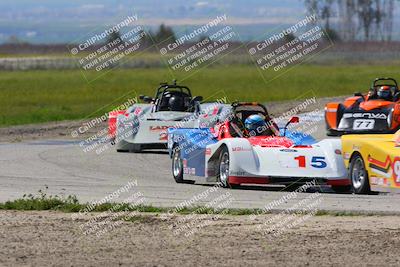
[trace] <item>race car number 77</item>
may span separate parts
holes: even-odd
[[[355,121],[354,119],[353,128],[355,130],[370,130],[374,128],[375,122],[374,120],[368,119],[356,119]]]
[[[315,156],[311,158],[311,163],[310,165],[315,168],[324,168],[328,165],[327,164],[325,161],[325,157]],[[298,156],[294,158],[294,159],[298,161],[298,167],[303,168],[307,167],[306,166],[306,156]]]

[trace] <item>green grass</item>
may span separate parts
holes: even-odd
[[[8,201],[4,203],[0,203],[0,210],[40,211],[49,210],[74,213],[81,211],[90,210],[93,212],[104,212],[109,211],[118,212],[135,211],[143,213],[169,213],[175,208],[161,207],[156,207],[148,205],[130,206],[129,204],[113,203],[106,203],[90,207],[86,204],[79,203],[78,199],[74,196],[60,197],[58,196],[48,195],[41,190],[40,189],[37,195],[25,195],[21,198],[12,201]],[[186,207],[177,211],[177,214],[187,215],[188,214],[218,214],[238,216],[244,215],[263,214],[260,209],[231,208],[223,209],[217,209],[200,206],[194,206],[192,207]],[[372,212],[340,211],[333,211],[319,210],[314,216],[374,216],[378,215],[382,216],[394,214],[376,213]],[[127,220],[133,222],[141,219],[141,217],[136,217],[134,216]],[[278,210],[269,212],[268,214],[278,213],[281,211]]]
[[[115,212],[126,211],[134,211],[156,213],[166,213],[171,211],[171,208],[161,207],[157,207],[146,205],[130,206],[129,204],[113,203],[106,203],[89,207],[88,204],[79,203],[78,199],[74,196],[61,197],[56,195],[47,195],[41,189],[37,195],[25,195],[21,198],[12,201],[8,201],[4,203],[0,203],[0,210],[17,210],[28,211],[35,210],[39,211],[44,210],[50,210],[68,212],[76,212],[83,211],[86,209],[95,212],[100,212],[111,211]],[[194,206],[192,207],[186,207],[178,211],[178,214],[219,214],[223,213],[221,209],[217,210],[212,208],[208,208],[200,206]],[[226,209],[225,213],[231,215],[249,215],[259,211],[258,209]]]
[[[0,72],[0,127],[32,123],[79,119],[97,116],[112,109],[125,101],[128,96],[133,97],[136,93],[153,95],[156,87],[161,81],[171,81],[175,75],[180,80],[185,79],[182,83],[189,86],[195,95],[202,95],[206,98],[212,96],[217,92],[220,97],[222,90],[226,93],[230,100],[275,101],[294,99],[311,90],[319,97],[330,96],[348,95],[356,91],[367,91],[371,81],[377,76],[388,76],[400,79],[398,75],[398,67],[394,65],[380,66],[357,65],[337,66],[299,65],[276,79],[276,73],[266,71],[264,80],[255,66],[234,65],[228,66],[217,65],[200,70],[190,77],[184,73],[176,73],[172,74],[165,68],[114,70],[89,83],[84,78],[79,70],[57,71],[38,71]],[[98,73],[91,72],[86,74],[89,81],[97,78]]]

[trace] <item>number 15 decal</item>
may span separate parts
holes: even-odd
[[[315,156],[316,157],[312,157],[310,165],[315,168],[326,168],[327,166],[327,164],[325,160],[325,157]],[[306,156],[298,156],[294,158],[294,159],[298,161],[300,169],[301,168],[305,168],[306,166]]]

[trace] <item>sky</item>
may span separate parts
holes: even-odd
[[[36,43],[61,43],[70,42],[94,30],[107,27],[120,21],[128,15],[135,14],[139,16],[139,23],[149,29],[154,29],[162,23],[172,26],[178,32],[187,31],[196,26],[206,22],[218,15],[227,14],[229,23],[237,25],[237,29],[244,39],[254,39],[269,26],[285,24],[295,21],[296,17],[305,11],[301,0],[269,0],[265,1],[255,0],[206,1],[202,0],[118,0],[114,1],[106,0],[73,0],[18,0],[10,1],[0,0],[0,42],[5,42],[13,35],[25,41]]]
[[[92,32],[105,29],[121,21],[129,15],[136,14],[139,19],[138,23],[148,29],[153,31],[162,23],[172,26],[177,34],[187,32],[219,15],[226,14],[228,18],[228,25],[234,25],[242,40],[257,40],[269,29],[292,24],[304,17],[305,9],[302,0],[214,0],[210,1],[204,0],[12,0],[0,0],[0,43],[4,43],[12,36],[30,43],[70,43],[87,35]]]

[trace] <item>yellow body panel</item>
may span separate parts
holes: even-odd
[[[342,136],[343,156],[345,162],[345,166],[349,169],[350,162],[354,154],[358,152],[362,156],[369,178],[371,189],[377,191],[391,191],[400,189],[400,145],[395,141],[398,141],[400,131],[396,134],[382,134],[360,135],[346,135]]]

